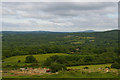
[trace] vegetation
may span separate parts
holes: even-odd
[[[2,64],[4,70],[5,69],[13,69],[14,67],[12,66],[17,65],[19,66],[19,68],[22,67],[30,67],[31,66],[32,68],[31,64],[32,66],[32,63],[25,63],[25,60],[27,56],[28,56],[30,55],[26,55],[22,56],[15,56],[4,59],[3,66]],[[61,55],[62,56],[67,55],[69,54],[57,53],[53,53],[49,54],[42,54],[32,55],[35,57],[37,61],[36,65],[37,63],[39,66],[38,67],[42,66],[43,62],[49,57],[55,55]],[[22,62],[18,63],[19,59],[21,61]],[[9,66],[9,67],[8,68],[8,66]]]
[[[49,57],[44,61],[43,65],[45,66],[49,66],[53,63],[63,64],[67,66],[74,66],[85,65],[90,64],[88,65],[102,64],[108,63],[112,63],[114,58],[110,58],[108,62],[106,59],[107,58],[104,58],[100,55],[81,55],[77,54],[75,55],[66,55],[62,56],[56,55]]]
[[[112,68],[120,69],[120,64],[118,63],[114,63],[111,65],[111,69]]]
[[[108,68],[109,66],[110,68],[111,64],[101,64],[99,65],[90,65],[76,66],[67,67],[67,69],[73,69],[73,71],[59,71],[58,74],[54,73],[53,73],[49,75],[50,74],[38,75],[26,75],[28,76],[24,75],[23,76],[19,75],[12,76],[10,75],[14,73],[9,74],[11,73],[7,73],[7,76],[4,76],[4,72],[3,74],[4,78],[58,78],[56,79],[61,78],[113,78],[111,79],[115,78],[115,79],[116,80],[116,78],[119,78],[120,78],[120,76],[119,76],[117,71],[119,70],[115,69],[112,69],[110,70],[114,72],[106,72],[105,74],[104,70],[107,65]],[[82,68],[87,67],[89,68],[87,70]],[[74,70],[74,69],[79,69],[75,71]],[[98,69],[100,68],[103,69],[103,70]],[[92,72],[90,74],[90,71],[94,71]]]
[[[120,56],[116,58],[115,61],[111,66],[111,68],[113,68],[120,69]]]
[[[95,54],[100,55],[107,57],[111,57],[112,54],[114,57],[119,50],[118,47],[119,40],[118,42],[118,32],[117,30],[113,30],[113,31],[100,32],[86,33],[78,33],[80,32],[72,33],[66,33],[48,32],[3,32],[2,41],[3,48],[2,49],[2,53],[3,53],[2,57],[3,59],[6,58],[13,56],[24,55],[38,54],[55,53],[65,53],[72,54],[89,55],[87,54],[91,55]],[[108,55],[109,54],[111,55]]]
[[[105,69],[106,65],[107,67],[111,67],[111,64],[100,64],[96,65],[87,65],[75,66],[71,66],[66,68],[69,69],[84,69],[82,68],[87,67],[92,70],[96,70],[100,68],[101,68]]]
[[[26,75],[22,76],[9,76],[9,75],[4,77],[4,78],[8,78],[12,80],[13,80],[14,77],[15,79],[18,78],[18,79],[25,78],[23,79],[27,78],[27,79],[28,80],[28,78],[47,78],[48,79],[49,78],[53,79],[54,77],[54,80],[59,80],[60,77],[60,79],[61,80],[61,78],[64,78],[66,80],[66,78],[88,78],[88,80],[93,80],[94,77],[95,79],[97,78],[112,78],[108,80],[117,80],[118,79],[119,80],[119,76],[109,73],[104,73],[104,76],[103,73],[95,72],[89,73],[85,72],[87,73],[82,73],[79,71],[75,72],[75,71],[66,72],[68,71],[64,72],[61,72],[57,74],[53,74],[51,75],[47,74],[43,75],[35,75],[29,76],[31,75],[24,76]],[[97,79],[98,80],[100,79]]]
[[[67,69],[66,66],[62,65],[63,64],[54,63],[52,64],[51,64],[49,68],[52,70],[50,71],[54,73],[59,71],[62,70],[66,70]]]
[[[103,73],[96,72],[88,73],[89,72],[83,73],[79,71],[75,71],[77,72],[73,71],[67,72],[68,71],[64,72],[61,72],[57,74],[49,75],[43,75],[39,77],[53,78],[57,78],[55,77],[60,78],[119,78],[119,76],[114,75],[110,73],[104,73],[104,76]]]
[[[75,77],[79,77],[78,75],[81,75],[82,78],[89,77],[91,78],[96,77],[103,77],[101,78],[110,77],[118,77],[112,73],[104,73],[104,76],[103,73],[92,72],[90,73],[88,72],[84,74],[80,71],[77,72],[73,71],[65,71],[67,66],[67,69],[73,68],[77,69],[78,68],[86,70],[91,70],[91,66],[92,68],[92,69],[97,71],[99,67],[101,69],[102,65],[101,67],[94,66],[94,65],[105,64],[110,64],[103,67],[108,69],[114,68],[119,69],[120,67],[120,59],[119,54],[120,50],[118,46],[119,43],[120,45],[120,41],[118,39],[118,34],[119,30],[111,30],[113,31],[97,32],[86,33],[82,32],[65,33],[53,32],[15,32],[3,31],[2,38],[2,46],[3,44],[2,50],[3,56],[2,54],[3,69],[15,69],[23,67],[25,68],[28,67],[45,67],[50,68],[53,73],[53,75],[43,75],[39,77],[62,77],[63,75],[63,78],[70,77],[74,78]],[[55,72],[59,72],[58,74],[54,74]],[[79,67],[83,66],[82,67],[82,68]]]
[[[25,62],[26,63],[36,63],[37,61],[35,57],[33,56],[27,56]]]

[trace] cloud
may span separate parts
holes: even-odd
[[[77,31],[93,29],[94,30],[101,30],[116,29],[118,25],[116,24],[118,23],[117,20],[118,15],[117,14],[118,11],[117,10],[118,7],[117,3],[111,2],[85,2],[87,3],[79,2],[75,3],[75,2],[37,2],[12,2],[14,3],[4,2],[2,8],[3,6],[3,30],[35,30],[54,31],[61,31],[59,32],[68,31]]]

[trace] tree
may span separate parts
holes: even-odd
[[[55,63],[64,64],[66,61],[64,56],[63,56],[54,55],[50,57],[45,60],[43,64],[45,66],[49,66],[53,63]]]
[[[86,59],[83,61],[87,62],[91,62],[95,59],[94,58],[93,56],[87,56],[83,59]]]
[[[112,68],[120,69],[120,64],[118,63],[114,63],[111,65],[111,69]]]
[[[116,60],[116,62],[120,64],[120,55]]]
[[[112,68],[120,69],[120,56],[116,58],[115,63],[112,64],[111,67]]]
[[[36,58],[35,57],[31,55],[32,56],[27,56],[25,62],[26,63],[32,63],[37,62]]]
[[[53,61],[51,60],[53,59],[48,58],[44,61],[43,66],[50,66]]]
[[[62,65],[63,64],[54,63],[50,65],[52,66],[48,67],[50,68],[52,73],[58,72],[58,71],[62,70],[66,70],[67,69],[66,66]]]
[[[59,57],[56,61],[57,63],[64,64],[66,61],[64,57],[63,56],[59,56]]]

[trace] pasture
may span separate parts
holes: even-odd
[[[11,65],[17,64],[19,59],[21,62],[17,65],[21,65],[21,66],[26,64],[30,64],[29,63],[25,63],[25,60],[26,56],[28,56],[28,55],[24,55],[22,56],[15,56],[7,58],[3,60],[4,62],[3,61],[3,66],[6,65],[10,64]],[[33,55],[37,60],[39,64],[43,64],[41,63],[49,57],[55,55],[67,55],[69,54],[59,53],[51,53],[49,54],[41,54]]]
[[[95,70],[99,68],[111,67],[111,64],[101,64],[99,65],[86,65],[78,66],[66,67],[69,69],[84,69],[82,68],[87,67],[93,70]]]
[[[99,72],[103,73],[110,72],[118,74],[118,70],[116,69],[111,68],[111,64],[101,64],[97,65],[87,65],[77,66],[67,67],[67,69],[78,69],[82,71],[88,72],[92,73],[90,72]],[[88,69],[83,69],[86,67],[88,67]],[[111,69],[108,69],[109,68]]]
[[[103,71],[105,70],[105,69],[106,65],[108,67],[110,67],[111,64],[103,64],[99,65],[90,65],[80,66],[66,67],[69,69],[74,69],[70,71],[60,71],[56,73],[49,73],[48,75],[48,73],[37,75],[24,75],[26,74],[21,75],[12,73],[3,73],[3,75],[8,75],[6,76],[2,76],[5,78],[119,78],[119,71],[116,69],[110,69],[109,72]],[[100,71],[98,71],[99,69],[100,68],[104,69],[104,70]],[[89,69],[82,69],[87,66]],[[77,70],[78,69],[80,70]]]

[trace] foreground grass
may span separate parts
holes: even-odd
[[[85,72],[87,73],[83,73],[80,71],[62,71],[64,72],[60,72],[57,74],[53,73],[55,74],[51,74],[39,75],[25,76],[7,76],[2,78],[119,78],[119,76],[112,74],[114,73],[108,73],[110,72],[106,73],[95,72],[89,73]]]
[[[75,69],[72,71],[61,71],[56,74],[56,73],[49,74],[35,75],[25,75],[27,76],[23,75],[15,75],[12,73],[7,73],[7,76],[4,76],[4,78],[115,78],[120,78],[120,77],[119,77],[120,73],[118,75],[118,70],[116,69],[110,69],[110,71],[109,72],[103,71],[107,68],[105,68],[106,66],[109,67],[112,65],[110,64],[102,64],[100,65],[90,65],[80,66],[66,67],[69,69]],[[82,69],[87,66],[89,69]],[[101,69],[98,68],[103,68]]]
[[[85,72],[87,73],[83,73],[80,71],[72,71],[68,72],[70,71],[64,71],[66,72],[62,72],[58,74],[48,75],[43,75],[40,77],[45,78],[118,78],[118,76],[111,73],[107,73],[93,72],[89,73]]]

